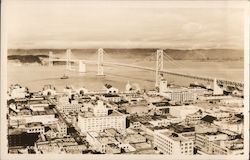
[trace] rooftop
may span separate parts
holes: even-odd
[[[105,94],[102,96],[107,97],[121,97],[119,95],[115,94]]]
[[[44,108],[46,109],[43,111],[33,111],[32,114],[33,116],[40,115],[53,115],[54,113],[53,109]]]
[[[160,133],[168,137],[169,138],[173,139],[172,140],[180,142],[181,141],[186,141],[188,140],[184,137],[174,132],[166,131]]]
[[[214,123],[212,122],[218,118],[215,117],[210,115],[206,115],[206,116],[201,119],[201,120],[209,123]]]
[[[31,123],[28,123],[24,126],[27,127],[31,127],[42,126],[44,125],[40,122],[35,122]]]
[[[80,117],[88,118],[97,117],[93,115],[95,114],[94,113],[90,111],[86,111],[78,115],[82,116]],[[112,112],[106,116],[104,117],[111,116],[121,116],[124,115],[119,112],[115,110],[112,110]]]

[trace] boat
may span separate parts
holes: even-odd
[[[69,77],[64,74],[61,78],[62,79],[68,79]]]

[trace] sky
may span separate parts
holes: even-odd
[[[136,3],[132,2],[116,2],[112,1],[106,2],[63,1],[42,1],[38,0],[34,2],[24,1],[15,1],[7,5],[7,26],[8,48],[101,48],[173,48],[186,49],[209,48],[227,48],[242,49],[244,40],[244,13],[242,9],[236,8],[215,8],[209,7],[197,8],[186,7],[182,8],[176,7],[169,7],[166,2],[149,2],[137,1]]]

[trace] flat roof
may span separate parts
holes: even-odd
[[[166,131],[160,133],[164,135],[165,135],[165,136],[170,138],[175,141],[187,141],[187,139],[180,135],[174,132]]]
[[[94,116],[94,113],[89,111],[86,111],[84,112],[80,114],[78,114],[82,117],[87,118],[98,117],[100,116]],[[103,117],[118,116],[122,116],[123,114],[115,110],[112,110],[112,113],[107,115],[108,116],[101,116],[99,117]]]
[[[44,108],[46,109],[43,111],[33,111],[32,113],[33,117],[35,115],[53,115],[54,113],[53,109]]]
[[[24,126],[27,127],[31,127],[42,126],[44,125],[40,122],[35,122],[31,123],[28,123]]]

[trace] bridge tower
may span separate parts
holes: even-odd
[[[71,69],[71,53],[72,55],[71,49],[67,49],[66,52],[66,60],[67,58],[66,65],[66,69]]]
[[[99,48],[98,51],[98,64],[97,62],[98,66],[97,75],[99,76],[103,76],[104,74],[103,60],[104,50],[101,48]]]
[[[53,66],[53,59],[52,61],[53,57],[53,52],[51,51],[49,51],[49,66]]]
[[[164,53],[162,49],[158,49],[157,51],[156,64],[156,68],[155,83],[155,87],[159,87],[160,82],[161,78],[161,71],[163,71],[163,61],[164,63],[163,58],[163,53]]]

